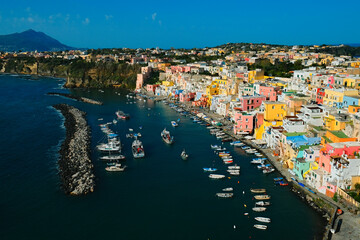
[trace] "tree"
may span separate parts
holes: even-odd
[[[358,197],[360,193],[360,183],[356,183],[355,186],[355,192],[356,190]]]

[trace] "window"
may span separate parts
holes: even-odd
[[[246,125],[246,129],[248,129],[248,125]]]
[[[275,106],[273,104],[272,109],[275,109]]]

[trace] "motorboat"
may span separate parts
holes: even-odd
[[[257,195],[253,197],[257,200],[269,200],[271,197],[268,195]]]
[[[250,163],[255,164],[263,164],[264,162],[264,160],[258,160],[252,159],[254,160],[250,161]]]
[[[259,201],[259,202],[254,203],[259,206],[269,206],[270,204],[270,202]]]
[[[258,229],[265,230],[267,229],[267,226],[265,225],[255,224],[254,227]]]
[[[99,151],[106,152],[119,152],[121,150],[121,146],[120,146],[113,142],[107,142],[109,143],[102,144],[97,146],[97,148]]]
[[[274,168],[265,168],[264,170],[263,168],[263,173],[266,174],[276,171],[275,170]]]
[[[276,177],[278,178],[274,178],[275,183],[277,181],[282,181],[283,179],[283,177]]]
[[[261,212],[266,211],[266,208],[264,207],[255,207],[251,209],[256,212]]]
[[[245,145],[246,144],[239,142],[241,143],[234,143],[233,146],[236,147],[241,147]]]
[[[179,124],[175,121],[171,121],[171,123],[173,127],[177,127],[178,125]]]
[[[222,189],[222,191],[226,192],[230,192],[234,190],[233,189],[232,187],[230,187]]]
[[[132,144],[132,149],[133,157],[136,158],[141,158],[145,156],[145,154],[142,143],[140,140],[136,139],[135,139]]]
[[[114,161],[121,160],[125,159],[125,156],[123,155],[112,155],[108,154],[110,155],[100,157],[101,160],[110,161]]]
[[[218,170],[215,168],[204,168],[202,169],[206,172],[214,172]]]
[[[123,171],[125,170],[126,166],[121,167],[121,164],[117,163],[119,164],[112,165],[105,168],[105,170],[110,172]]]
[[[234,194],[232,193],[216,193],[217,198],[218,197],[225,198],[229,198],[233,197]]]
[[[174,141],[174,137],[170,135],[170,132],[166,130],[166,127],[161,133],[162,140],[166,143],[168,144],[172,144]]]
[[[266,189],[251,189],[249,190],[253,193],[265,193],[266,191]]]
[[[236,176],[240,175],[240,170],[227,170],[227,173],[228,171],[230,175],[238,175]]]
[[[125,120],[130,118],[130,115],[125,113],[121,111],[117,111],[116,114],[116,116],[120,119],[124,119]]]
[[[181,158],[184,160],[187,160],[189,156],[185,151],[184,149],[181,154]]]
[[[228,169],[232,170],[236,170],[239,169],[240,171],[240,166],[234,165],[230,166],[228,166]]]
[[[230,164],[233,163],[233,160],[230,159],[228,160],[227,161],[226,159],[222,161],[226,164]]]
[[[210,173],[209,178],[216,179],[221,179],[225,178],[225,175],[217,174],[211,174]]]

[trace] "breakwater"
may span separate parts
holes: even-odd
[[[70,94],[65,93],[49,92],[48,95],[57,96],[61,96],[76,100],[82,102],[84,102],[97,105],[101,105],[104,104],[100,101],[95,100],[83,97],[77,97]]]
[[[85,113],[74,107],[64,104],[55,104],[53,107],[61,112],[65,118],[66,138],[61,147],[60,152],[59,166],[62,183],[63,188],[66,194],[77,195],[86,194],[90,192],[93,192],[95,185],[93,170],[93,165],[90,158],[90,129],[85,118]]]

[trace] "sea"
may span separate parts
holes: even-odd
[[[239,148],[235,148],[228,143],[223,144],[233,155],[235,163],[241,167],[241,176],[231,176],[225,173],[227,168],[210,147],[211,144],[222,144],[209,131],[205,126],[193,122],[189,117],[181,116],[166,104],[149,99],[139,99],[127,97],[128,92],[116,89],[108,89],[101,91],[94,89],[63,89],[64,79],[13,75],[0,75],[0,239],[4,240],[17,239],[122,239],[126,240],[145,239],[165,240],[178,239],[210,240],[253,239],[321,239],[326,221],[287,187],[275,185],[273,179],[280,176],[277,172],[265,175],[249,162],[253,157]],[[96,179],[95,191],[85,196],[73,196],[65,195],[61,187],[58,165],[59,156],[58,152],[65,137],[64,117],[51,106],[60,103],[65,103],[76,107],[85,112],[88,123],[91,129],[91,153]],[[116,110],[121,110],[131,115],[130,120],[122,120],[110,125],[111,129],[119,135],[123,144],[124,164],[128,166],[125,172],[105,172],[106,163],[99,160],[100,153],[96,151],[96,145],[106,139],[98,124],[114,121]],[[254,195],[250,192],[250,188],[266,188],[271,198],[271,204],[265,212],[257,213],[251,211],[255,204]],[[130,128],[135,132],[140,132],[146,155],[144,159],[134,159],[131,154],[131,139],[125,137]],[[93,105],[58,96],[48,96],[48,92],[70,93],[76,96],[83,96],[102,101],[103,105]],[[227,175],[226,179],[218,180],[210,179],[203,169],[205,167],[214,167],[219,169],[217,173]],[[271,223],[267,223],[267,230],[260,230],[253,227],[256,216],[271,217]],[[166,127],[175,138],[175,144],[168,146],[161,140],[160,133]],[[234,187],[234,199],[219,199],[214,195],[227,187]],[[182,160],[180,156],[183,149],[190,155],[187,161]],[[180,119],[179,126],[175,128],[171,126],[171,121]]]

